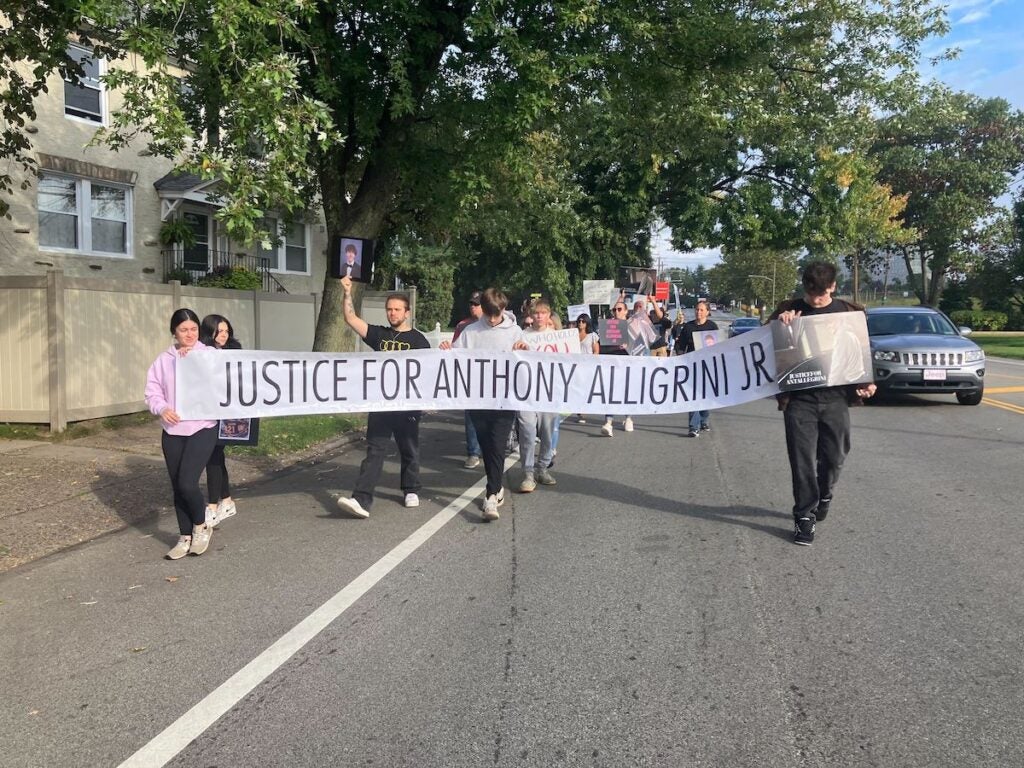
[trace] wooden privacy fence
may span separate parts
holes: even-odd
[[[63,431],[70,422],[136,412],[145,409],[143,398],[146,372],[156,356],[172,342],[168,322],[175,308],[191,307],[201,317],[214,312],[230,318],[237,337],[246,348],[295,351],[311,350],[318,311],[316,294],[303,296],[182,286],[176,282],[162,284],[65,277],[61,270],[51,270],[44,276],[0,276],[0,422],[48,423],[52,431]]]

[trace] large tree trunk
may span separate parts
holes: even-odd
[[[398,175],[387,159],[370,163],[364,171],[357,191],[351,203],[347,202],[344,176],[331,161],[335,156],[329,156],[321,168],[320,180],[329,244],[336,235],[374,240],[380,236],[397,187]],[[328,269],[325,273],[324,287],[313,345],[313,351],[344,352],[358,350],[359,339],[344,321],[342,306],[344,294],[340,279],[331,278],[329,265],[333,255],[328,253]],[[360,313],[364,283],[355,283],[353,289],[353,302],[356,312]]]

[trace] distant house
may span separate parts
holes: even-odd
[[[286,227],[278,216],[268,215],[266,228],[279,233],[279,240],[268,248],[231,241],[215,218],[219,205],[211,193],[217,183],[174,172],[171,162],[151,155],[140,141],[118,153],[103,146],[87,147],[98,128],[109,124],[109,116],[118,105],[118,93],[107,91],[100,79],[108,62],[91,59],[90,50],[69,41],[68,53],[82,63],[86,76],[71,83],[55,73],[36,105],[38,119],[29,127],[40,172],[39,178],[30,177],[23,191],[16,178],[9,219],[0,219],[0,275],[38,275],[57,267],[70,277],[102,277],[116,280],[162,282],[172,279],[194,282],[220,266],[241,266],[261,273],[264,290],[306,294],[320,292],[325,274],[327,238],[321,212],[311,213],[305,221]]]

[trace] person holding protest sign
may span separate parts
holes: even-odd
[[[680,308],[676,313],[676,317],[670,332],[670,336],[672,343],[672,355],[682,355],[685,344],[684,327],[686,322],[684,309]]]
[[[419,506],[420,479],[419,474],[419,433],[420,411],[370,412],[367,421],[367,454],[363,462],[351,497],[343,497],[336,500],[339,508],[358,518],[368,518],[373,499],[373,494],[382,471],[384,459],[392,437],[398,448],[401,461],[401,488],[405,495],[404,506],[411,509]],[[429,349],[429,341],[410,324],[410,301],[404,293],[392,293],[387,296],[385,306],[389,327],[369,325],[355,313],[351,297],[352,281],[348,276],[340,280],[344,291],[343,312],[345,321],[374,352],[399,353],[414,349]]]
[[[685,323],[682,330],[683,344],[683,354],[695,351],[694,334],[698,334],[718,330],[717,324],[709,319],[710,311],[709,303],[703,299],[697,302],[695,313],[695,320]],[[709,416],[709,410],[692,411],[689,416],[689,437],[694,438],[699,437],[700,431],[710,431]]]
[[[518,325],[513,315],[507,312],[508,299],[505,293],[495,288],[488,288],[483,293],[481,299],[482,318],[466,326],[457,340],[440,344],[441,349],[457,348],[508,351],[528,348],[522,341],[524,332]],[[505,502],[503,484],[505,449],[515,418],[515,412],[498,410],[470,410],[469,413],[480,441],[487,480],[483,510],[483,519],[491,521],[499,518],[498,508]]]
[[[477,435],[468,411],[464,415],[464,426],[466,439],[467,457],[463,466],[467,469],[473,469],[480,466],[482,459],[482,453]],[[464,328],[482,317],[481,303],[482,291],[476,290],[471,293],[469,300],[469,315],[458,323],[455,327],[452,339],[453,343],[460,335]]]
[[[538,482],[543,485],[555,485],[556,481],[549,471],[555,448],[555,434],[557,413],[541,413],[533,411],[520,411],[517,416],[520,453],[524,476],[517,490],[521,493],[529,493],[535,490]],[[550,304],[546,300],[538,299],[532,303],[532,321],[524,335],[524,341],[528,344],[529,335],[555,330]],[[536,443],[538,436],[540,441],[540,451],[539,460],[536,454]]]
[[[875,393],[876,385],[871,383],[797,390],[778,395],[779,407],[783,412],[793,491],[794,544],[809,546],[814,542],[816,522],[826,519],[833,497],[833,490],[850,447],[849,404],[858,404]],[[769,319],[788,325],[797,317],[839,312],[864,311],[859,305],[833,297],[837,271],[835,265],[815,260],[806,266],[802,275],[803,298],[781,302]]]
[[[625,301],[625,296],[624,291],[620,293],[619,299],[613,305],[611,310],[612,318],[623,322],[627,320],[628,307]],[[609,414],[605,416],[605,421],[601,428],[601,434],[608,437],[613,437],[613,415]],[[629,353],[628,346],[624,344],[620,346],[606,351],[605,354],[615,354],[624,355]],[[623,429],[627,432],[632,432],[634,428],[633,422],[631,416],[625,416],[623,420]]]
[[[214,448],[206,467],[208,498],[206,517],[207,522],[214,527],[224,520],[236,514],[236,506],[231,496],[224,446],[217,443]],[[216,314],[211,314],[203,318],[200,330],[200,339],[206,346],[218,349],[242,349],[242,345],[235,339],[233,327],[226,317]]]
[[[580,352],[583,354],[600,354],[600,342],[599,335],[594,331],[593,322],[589,314],[584,313],[578,316],[575,322],[580,335]],[[583,414],[577,414],[576,421],[580,424],[585,424],[586,420]]]
[[[199,483],[200,477],[209,460],[217,440],[217,422],[209,420],[182,420],[175,409],[176,360],[206,346],[199,339],[200,324],[198,316],[191,309],[181,308],[172,313],[169,328],[175,342],[157,357],[148,370],[145,391],[145,402],[151,413],[160,417],[162,428],[161,445],[172,487],[175,509],[180,535],[178,541],[166,556],[169,560],[178,560],[188,554],[201,555],[208,549],[213,530],[206,520],[206,505]]]
[[[651,356],[662,357],[667,357],[669,352],[667,340],[667,335],[671,328],[672,324],[660,304],[656,302],[652,296],[647,296],[647,303],[651,308],[649,312],[649,319],[657,335],[655,339],[650,345]]]

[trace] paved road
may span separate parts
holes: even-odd
[[[564,424],[554,487],[510,497],[497,523],[481,523],[474,503],[461,510],[458,498],[479,476],[461,469],[460,420],[444,413],[430,418],[424,430],[425,502],[416,512],[399,508],[394,464],[368,522],[337,516],[332,497],[350,486],[362,454],[348,450],[241,495],[240,513],[216,534],[209,554],[173,563],[160,559],[176,535],[171,516],[0,575],[0,764],[14,766],[117,766],[155,739],[167,752],[145,764],[232,766],[1007,766],[1024,764],[1024,608],[1019,476],[1024,391],[998,393],[976,408],[933,396],[889,401],[854,412],[854,447],[830,516],[812,548],[792,546],[781,419],[769,401],[712,413],[712,433],[688,440],[683,417],[638,419],[635,433],[599,438],[597,423]],[[1024,366],[992,362],[989,390],[1024,385]],[[447,507],[452,518],[414,548],[398,546]],[[269,659],[261,654],[297,626],[293,647]],[[380,581],[359,577],[396,548]],[[322,632],[301,622],[326,603]],[[218,703],[228,710],[207,728],[201,722]],[[232,677],[257,657],[267,666]]]

